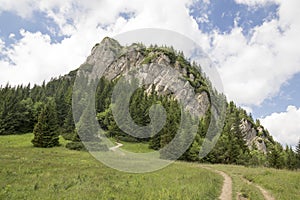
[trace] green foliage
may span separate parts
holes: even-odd
[[[296,151],[295,152],[297,160],[297,168],[300,169],[300,138],[296,147]]]
[[[97,127],[95,123],[92,122],[95,120],[95,117],[89,106],[87,106],[87,107],[84,111],[77,126],[78,132],[79,136],[80,134],[80,139],[83,141],[96,141],[97,139],[98,132],[97,131]]]
[[[15,134],[19,134],[26,133],[32,131],[34,122],[33,111],[33,102],[31,98],[29,98],[30,84],[26,87],[20,86],[12,88],[8,85],[4,86],[6,87],[0,89],[0,135]]]
[[[74,138],[75,130],[75,125],[72,112],[72,109],[70,109],[64,121],[63,126],[61,131],[61,135],[65,138],[64,139],[68,140],[72,140],[73,136]]]
[[[300,157],[300,138],[296,147],[296,150],[295,151],[299,159]]]
[[[66,148],[70,149],[70,150],[85,151],[86,151],[86,149],[82,142],[71,142],[66,144]]]
[[[278,169],[283,168],[284,164],[284,159],[282,154],[283,150],[280,144],[275,144],[268,153],[268,161],[269,167],[277,168]]]
[[[153,55],[149,55],[145,58],[144,59],[142,63],[143,64],[151,64],[149,63],[153,62],[153,60],[157,58],[157,54],[151,54]]]
[[[267,156],[261,152],[257,150],[252,150],[250,153],[250,157],[247,163],[248,166],[252,166],[256,167],[261,166],[266,166]]]
[[[56,112],[55,103],[53,99],[49,99],[48,102],[47,102],[39,115],[37,124],[35,125],[33,133],[34,133],[34,138],[32,142],[35,147],[40,147],[47,148],[57,146],[59,146],[59,134],[57,133],[58,127],[57,117]]]
[[[238,108],[237,108],[233,102],[230,102],[227,106],[225,122],[223,130],[221,135],[216,145],[212,151],[202,160],[205,162],[217,163],[230,164],[238,164],[247,165],[249,158],[249,150],[247,146],[246,147],[246,142],[240,128],[241,121],[244,116],[242,111]]]
[[[284,163],[286,168],[292,170],[293,170],[297,169],[298,165],[298,163],[297,154],[293,151],[291,147],[287,146],[286,147],[286,148],[284,152]]]

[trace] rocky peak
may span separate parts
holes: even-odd
[[[154,83],[155,89],[159,94],[166,95],[171,95],[180,102],[184,102],[184,108],[196,115],[200,117],[204,116],[205,112],[209,109],[210,105],[209,97],[206,91],[199,92],[195,92],[195,87],[190,84],[187,75],[187,70],[177,62],[175,62],[176,56],[174,50],[166,48],[152,48],[148,49],[142,45],[138,44],[133,44],[126,47],[121,46],[116,40],[107,37],[103,39],[101,43],[94,46],[92,50],[91,54],[83,65],[87,65],[88,68],[92,69],[92,73],[89,74],[90,78],[96,78],[98,74],[102,74],[109,80],[114,80],[121,76],[130,76],[133,78],[138,79],[141,85],[143,84],[146,88],[148,92]],[[193,81],[195,77],[191,74]]]

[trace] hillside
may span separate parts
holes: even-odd
[[[105,136],[122,141],[126,141],[139,143],[143,142],[148,144],[150,149],[155,150],[163,149],[175,136],[180,123],[180,118],[186,115],[181,113],[181,104],[188,115],[196,116],[197,120],[189,122],[196,123],[197,127],[193,139],[180,159],[190,161],[231,164],[256,165],[293,169],[297,167],[296,154],[289,148],[284,148],[271,137],[258,120],[254,121],[244,110],[238,107],[232,102],[225,102],[226,114],[219,139],[212,151],[202,159],[198,156],[213,118],[213,106],[222,111],[221,103],[224,96],[215,91],[206,75],[202,71],[200,65],[190,63],[181,52],[178,52],[172,48],[155,46],[147,47],[141,44],[134,44],[124,47],[111,38],[106,38],[101,42],[93,47],[91,54],[78,70],[73,71],[66,75],[58,78],[54,78],[48,83],[41,85],[12,87],[7,85],[0,89],[0,134],[5,135],[32,132],[44,103],[51,97],[56,105],[56,112],[59,130],[56,132],[72,142],[67,146],[72,149],[84,149],[75,130],[76,124],[85,125],[81,118],[85,111],[85,106],[90,104],[87,99],[91,95],[88,89],[91,84],[96,91],[94,106],[98,122],[105,132]],[[124,111],[123,107],[115,107],[119,99],[112,100],[113,89],[123,77],[128,77],[123,80],[133,83],[133,87],[140,88],[131,92],[132,96],[124,96],[128,98],[130,118],[139,126],[147,126],[152,123],[149,116],[151,113],[150,109],[153,104],[161,105],[165,108],[166,125],[162,126],[156,136],[150,133],[140,132],[136,133],[138,137],[129,136],[123,131],[131,121],[127,121],[123,127],[119,127],[117,119],[113,118],[114,107],[118,112]],[[83,96],[78,96],[73,87],[75,80],[80,82],[80,88],[86,92]],[[77,99],[79,103],[80,110],[72,110],[72,103]],[[160,151],[162,157],[173,158],[169,151]],[[212,142],[219,135],[215,134],[208,139]],[[184,134],[189,137],[188,133],[193,131],[186,129]],[[119,93],[124,92],[126,88],[119,88]],[[156,116],[163,116],[157,109]],[[125,131],[133,133],[132,128]],[[75,118],[75,124],[73,120],[73,114]],[[213,104],[213,100],[218,104]],[[103,75],[100,79],[99,74]]]

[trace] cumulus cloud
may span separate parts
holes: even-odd
[[[64,39],[61,43],[51,43],[50,37],[39,32],[33,33],[22,30],[19,32],[23,38],[9,48],[2,49],[1,53],[6,59],[0,60],[0,78],[2,86],[8,82],[13,85],[21,84],[34,83],[40,84],[44,80],[48,80],[52,77],[56,77],[67,73],[71,70],[79,66],[79,64],[83,62],[86,56],[86,52],[90,51],[89,45],[95,45],[90,43],[86,46],[80,44],[86,43],[85,39],[91,37],[93,42],[97,39],[87,32]]]
[[[285,112],[278,113],[274,113],[264,118],[260,119],[262,123],[270,132],[274,137],[274,139],[278,141],[282,144],[286,144],[290,145],[295,146],[300,138],[300,125],[299,121],[300,117],[300,108],[298,108],[294,106],[288,106]]]
[[[5,11],[14,11],[20,16],[26,18],[31,17],[32,11],[36,8],[35,5],[36,1],[28,0],[10,1],[12,0],[0,0],[1,7],[0,8],[0,12]]]
[[[294,75],[300,71],[300,61],[299,57],[300,47],[300,39],[298,36],[300,33],[300,22],[297,18],[297,9],[300,5],[300,1],[290,0],[292,1],[285,1],[281,3],[278,11],[279,19],[274,19],[254,28],[251,36],[247,36],[243,35],[242,28],[236,27],[228,34],[223,34],[217,33],[213,36],[214,42],[210,53],[213,59],[220,64],[220,72],[224,83],[225,91],[229,99],[234,100],[240,104],[249,106],[256,105],[260,105],[265,99],[270,98],[278,94],[280,87]]]

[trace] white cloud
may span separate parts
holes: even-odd
[[[236,27],[228,34],[221,34],[217,33],[213,36],[214,40],[214,44],[211,53],[213,59],[220,63],[220,73],[224,83],[225,92],[230,99],[235,101],[239,104],[250,106],[253,105],[259,105],[266,99],[277,95],[281,87],[287,80],[300,71],[300,59],[299,55],[300,49],[300,22],[297,18],[297,12],[296,8],[300,7],[300,1],[284,1],[279,8],[279,19],[275,19],[264,23],[253,30],[253,35],[249,38],[243,35],[242,28]]]
[[[260,6],[265,5],[269,3],[277,3],[280,1],[278,0],[235,0],[235,2],[239,4],[243,4],[251,6]]]
[[[4,41],[1,40],[1,37],[0,40],[0,52],[2,52],[3,48],[4,50],[5,45]]]
[[[15,38],[15,34],[14,33],[10,33],[12,34],[9,34],[9,39],[11,39]]]
[[[87,32],[74,35],[72,37],[64,39],[61,43],[53,44],[49,36],[41,34],[40,32],[32,33],[22,30],[20,31],[22,38],[18,42],[11,46],[11,48],[2,50],[2,54],[8,58],[13,62],[8,62],[8,59],[3,60],[0,61],[0,84],[5,84],[8,82],[13,85],[32,83],[40,83],[44,80],[48,80],[52,77],[56,77],[67,73],[80,65],[85,59],[87,54],[90,50],[90,46],[94,45],[93,41],[97,40],[94,35]],[[92,43],[85,41],[87,38],[91,38]],[[80,45],[83,43],[87,43],[87,45]]]
[[[0,13],[3,11],[7,11],[7,10],[11,11],[15,11],[18,15],[25,18],[26,17],[31,17],[32,12],[35,8],[36,0],[32,1],[33,0],[21,0],[17,1],[5,0],[0,0]]]
[[[274,139],[278,141],[282,144],[286,144],[294,146],[296,145],[300,138],[300,108],[298,108],[294,106],[288,106],[286,112],[276,113],[274,113],[262,119],[260,119],[262,124],[267,128],[274,137]]]
[[[254,110],[250,107],[246,106],[241,106],[241,108],[245,110],[248,114],[251,114],[253,111]]]

